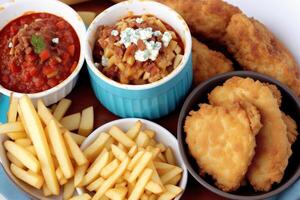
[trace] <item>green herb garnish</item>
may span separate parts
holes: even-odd
[[[45,45],[46,47],[44,40],[42,36],[32,35],[31,39],[31,43],[34,48],[34,52],[37,54],[41,53],[42,50],[45,49]]]

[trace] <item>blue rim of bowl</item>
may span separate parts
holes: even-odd
[[[216,194],[220,196],[232,199],[241,200],[256,200],[268,198],[278,194],[286,189],[294,183],[300,176],[300,168],[298,168],[295,174],[285,183],[279,187],[274,190],[267,192],[263,194],[249,196],[233,194],[225,192],[212,185],[208,183],[202,178],[200,177],[191,165],[186,154],[184,145],[185,141],[183,128],[184,122],[185,117],[186,117],[185,113],[190,102],[195,96],[199,89],[203,87],[209,83],[224,78],[228,79],[234,76],[248,77],[255,76],[260,78],[265,79],[269,82],[275,84],[284,90],[296,103],[299,108],[300,106],[300,100],[289,88],[278,81],[268,76],[258,73],[250,71],[234,71],[218,75],[212,78],[205,81],[199,85],[195,88],[193,90],[188,96],[185,101],[181,109],[178,122],[177,129],[177,136],[180,154],[190,174],[203,186],[207,189]]]

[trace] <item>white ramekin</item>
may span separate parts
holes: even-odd
[[[79,15],[72,8],[65,4],[61,2],[54,0],[45,0],[41,1],[33,0],[16,0],[3,4],[0,8],[0,30],[7,24],[14,19],[23,15],[27,13],[34,12],[43,12],[53,14],[62,18],[72,25],[79,39],[80,43],[80,55],[78,65],[70,76],[62,82],[56,86],[52,88],[38,93],[28,94],[28,95],[33,101],[35,103],[37,99],[41,99],[48,105],[55,103],[64,97],[69,94],[74,87],[77,81],[80,69],[82,68],[84,61],[84,41],[86,30],[84,23]],[[24,95],[24,93],[20,93],[9,90],[0,85],[0,93],[9,96],[13,93],[15,97],[19,98]]]

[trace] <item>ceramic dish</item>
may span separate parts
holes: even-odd
[[[156,133],[155,139],[163,144],[168,145],[173,151],[175,157],[177,161],[178,166],[182,168],[183,170],[182,177],[178,185],[180,187],[184,190],[183,191],[180,196],[176,197],[175,200],[179,200],[185,189],[187,184],[188,176],[187,169],[180,155],[178,146],[176,138],[167,130],[161,126],[153,122],[147,120],[135,118],[126,118],[124,119],[116,120],[105,124],[101,126],[98,128],[88,136],[82,144],[80,148],[84,150],[87,147],[103,132],[108,132],[111,127],[113,126],[117,126],[121,128],[122,129],[127,130],[132,126],[133,126],[136,121],[139,120],[143,123],[144,127],[147,128],[154,130]]]
[[[150,1],[125,1],[109,8],[96,17],[88,29],[86,40],[85,56],[88,66],[92,87],[97,97],[105,107],[115,114],[122,117],[137,117],[153,119],[165,116],[175,109],[184,98],[188,92],[191,86],[192,78],[191,42],[191,35],[188,27],[183,19],[174,11],[162,4]],[[139,85],[133,85],[121,84],[110,79],[103,75],[96,67],[93,61],[92,52],[94,46],[97,28],[101,25],[111,25],[121,18],[127,16],[130,11],[135,15],[148,14],[154,15],[168,24],[177,32],[182,39],[185,47],[184,55],[182,60],[178,67],[172,71],[169,75],[158,81],[149,84]]]
[[[51,1],[47,0],[43,1],[25,0],[18,0],[4,4],[3,4],[0,10],[0,30],[7,24],[11,21],[25,13],[34,12],[43,12],[53,14],[61,17],[65,20],[71,24],[77,35],[79,39],[80,45],[80,54],[78,63],[75,69],[72,74],[59,84],[50,89],[37,93],[29,94],[29,96],[34,102],[38,99],[43,99],[46,105],[49,105],[55,103],[70,93],[74,87],[77,81],[79,73],[84,61],[84,46],[85,30],[85,26],[82,20],[78,14],[70,7],[58,1]],[[14,91],[11,91],[1,86],[0,87],[0,93],[8,96]],[[25,94],[23,93],[14,92],[14,94],[17,98]]]
[[[282,110],[294,119],[300,119],[300,101],[289,89],[277,81],[267,76],[253,72],[245,71],[236,71],[223,74],[212,78],[206,81],[195,88],[187,98],[181,110],[177,128],[177,136],[181,155],[191,175],[202,185],[211,191],[226,198],[241,200],[255,200],[268,198],[277,194],[278,194],[286,189],[295,182],[300,175],[300,142],[299,137],[292,146],[293,155],[289,159],[289,163],[282,180],[279,184],[274,184],[272,188],[269,192],[255,192],[252,187],[248,186],[242,187],[235,192],[229,193],[224,192],[216,187],[213,180],[207,177],[204,178],[199,175],[199,168],[189,152],[188,146],[185,141],[186,135],[183,129],[184,122],[186,117],[191,110],[197,109],[200,102],[203,103],[207,102],[207,95],[217,86],[222,85],[225,81],[234,76],[247,77],[264,82],[270,83],[276,85],[282,94],[282,101],[281,110]],[[300,126],[299,120],[297,120],[297,126]]]

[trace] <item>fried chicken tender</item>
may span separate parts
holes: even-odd
[[[297,125],[295,121],[288,115],[286,115],[286,114],[282,112],[282,116],[283,120],[285,123],[287,127],[288,135],[287,134],[288,138],[288,139],[290,143],[291,144],[292,144],[296,141],[298,134],[297,129]]]
[[[283,44],[262,24],[253,18],[249,18],[243,14],[234,14],[232,17],[225,34],[224,39],[229,52],[232,53],[235,58],[244,69],[254,71],[273,77],[289,87],[297,96],[300,96],[300,85],[299,68],[293,56]]]
[[[214,39],[218,40],[222,38],[225,32],[225,30],[232,16],[237,13],[241,12],[238,8],[221,0],[156,0],[172,8],[178,12],[185,20],[189,26],[192,33],[199,35],[207,39]]]
[[[221,86],[216,87],[209,95],[209,101],[212,105],[221,106],[229,106],[235,102],[246,101],[257,107],[260,112],[263,126],[260,130],[256,137],[257,146],[255,150],[255,155],[247,173],[248,178],[255,190],[264,191],[270,190],[273,183],[278,183],[281,181],[291,153],[290,143],[287,134],[287,127],[282,117],[282,114],[279,108],[278,101],[274,96],[270,88],[262,83],[249,78],[232,77]]]
[[[225,191],[234,191],[239,187],[245,175],[253,157],[256,143],[255,140],[255,135],[251,129],[249,117],[241,105],[237,103],[228,108],[217,106],[213,106],[206,104],[201,104],[199,111],[191,111],[187,117],[185,122],[184,129],[186,133],[186,141],[192,155],[196,160],[200,168],[201,173],[205,172],[213,177],[216,181],[216,185],[221,189]],[[255,114],[259,115],[257,109]]]
[[[192,37],[192,49],[193,71],[193,81],[195,85],[197,85],[203,81],[204,81],[216,75],[234,70],[232,64],[232,62],[228,59],[221,53],[216,51],[211,50],[204,44],[200,42],[196,39]]]

